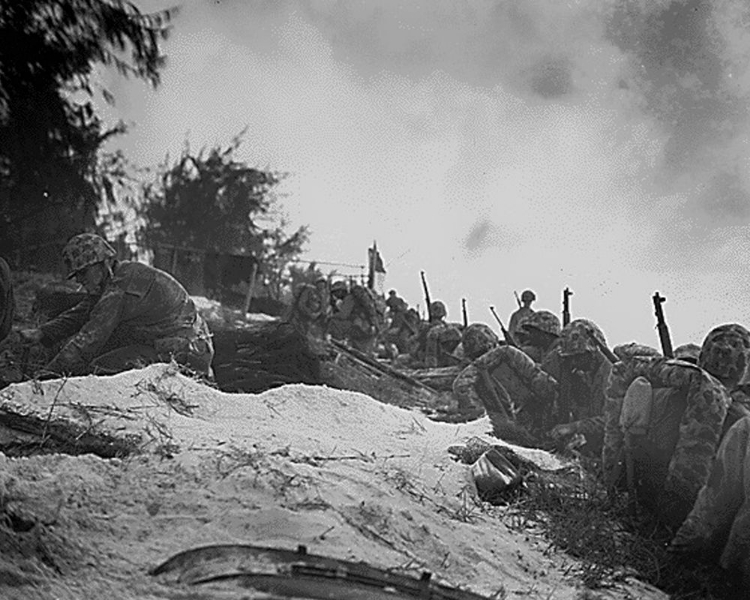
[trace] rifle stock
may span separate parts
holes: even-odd
[[[668,358],[674,358],[670,334],[668,327],[665,320],[662,305],[666,300],[666,298],[661,296],[658,291],[652,296],[657,322],[657,327],[663,355]]]

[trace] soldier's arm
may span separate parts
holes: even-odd
[[[46,371],[53,373],[81,374],[87,370],[88,365],[99,353],[119,323],[121,317],[124,298],[124,292],[117,287],[106,291],[92,309],[89,320],[83,325],[77,333],[46,366]]]
[[[477,368],[491,371],[503,364],[507,364],[539,400],[545,402],[554,402],[557,397],[558,385],[557,380],[545,371],[529,357],[519,349],[507,345],[495,348],[473,361]]]
[[[69,337],[79,331],[86,322],[92,309],[96,302],[96,297],[88,296],[73,307],[62,313],[52,320],[40,326],[40,330],[42,333],[42,342],[48,346]]]
[[[479,377],[479,372],[476,366],[470,364],[461,371],[454,381],[452,386],[453,392],[457,400],[459,408],[482,407],[483,403],[479,397],[476,387]]]

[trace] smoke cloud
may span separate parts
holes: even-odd
[[[283,203],[295,223],[311,225],[310,259],[365,263],[366,247],[376,238],[386,261],[388,287],[395,287],[413,304],[420,302],[419,269],[427,272],[434,297],[443,299],[454,317],[461,297],[468,297],[471,317],[488,322],[486,304],[513,310],[512,289],[536,289],[539,307],[558,311],[561,288],[574,288],[574,315],[595,319],[613,341],[655,342],[649,296],[657,289],[670,299],[664,307],[677,343],[700,341],[713,324],[747,319],[741,299],[750,289],[742,277],[750,222],[750,150],[748,138],[750,77],[750,5],[742,0],[560,0],[403,2],[363,0],[222,1],[185,3],[166,47],[168,65],[160,91],[151,94],[135,84],[111,80],[118,102],[114,114],[135,122],[132,133],[118,142],[136,161],[150,165],[181,149],[187,133],[193,147],[224,143],[247,124],[250,137],[244,149],[248,162],[289,172]]]

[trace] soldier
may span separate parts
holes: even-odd
[[[722,568],[741,577],[740,588],[746,591],[750,588],[750,417],[746,416],[734,423],[721,441],[708,480],[701,489],[692,509],[672,540],[669,549],[677,554],[693,554],[703,558],[716,556]]]
[[[727,324],[713,329],[704,340],[697,365],[681,360],[671,360],[659,357],[639,358],[615,366],[608,387],[608,425],[605,435],[605,447],[602,455],[605,480],[612,489],[621,484],[624,472],[633,474],[626,483],[636,495],[640,504],[655,514],[662,523],[673,529],[680,525],[692,507],[698,492],[708,479],[709,469],[722,437],[731,425],[750,413],[744,403],[745,399],[737,387],[745,371],[750,350],[750,333],[739,324]],[[620,424],[620,432],[613,427],[612,423]]]
[[[550,355],[550,359],[542,366],[555,377],[560,384],[556,421],[560,423],[567,423],[603,414],[605,391],[612,364],[599,349],[606,346],[606,341],[600,328],[591,321],[584,319],[578,319],[571,322],[563,329],[558,352]]]
[[[12,325],[15,307],[14,295],[10,269],[7,263],[4,259],[0,258],[0,342],[4,340],[10,332]]]
[[[601,413],[604,401],[604,388],[611,366],[591,337],[597,336],[601,344],[605,344],[604,336],[599,328],[590,321],[580,319],[572,322],[562,330],[559,342],[549,347],[540,365],[518,348],[506,345],[498,345],[475,360],[458,375],[453,387],[460,404],[484,404],[492,423],[494,434],[506,440],[527,445],[540,445],[554,426]],[[485,385],[484,396],[476,382],[487,379],[488,374],[492,376],[499,390],[497,396],[487,393],[489,386]]]
[[[99,235],[85,233],[72,237],[62,251],[69,275],[85,288],[87,295],[80,303],[37,329],[28,329],[20,332],[24,340],[49,345],[70,338],[45,369],[48,374],[83,374],[88,372],[110,374],[153,363],[174,360],[200,374],[210,376],[213,347],[208,328],[185,289],[168,273],[141,263],[117,260],[115,250]]]
[[[479,417],[485,412],[484,405],[478,398],[503,393],[498,390],[493,391],[486,388],[489,384],[495,387],[495,383],[486,377],[482,378],[479,369],[465,369],[456,378],[453,384],[453,392],[457,400],[459,413]],[[461,343],[466,360],[473,361],[486,354],[501,344],[498,337],[487,325],[480,323],[472,323],[463,331]],[[510,407],[498,400],[503,410],[508,411]]]
[[[521,301],[522,305],[510,316],[509,321],[508,330],[514,338],[520,331],[521,322],[535,312],[531,307],[532,303],[536,300],[536,296],[534,292],[530,290],[525,290],[521,295]]]
[[[330,317],[328,325],[328,332],[332,338],[342,341],[347,340],[348,331],[350,324],[348,319],[349,312],[343,313],[344,301],[349,294],[349,289],[347,284],[343,279],[332,283],[330,287]],[[347,305],[348,311],[351,307]]]
[[[409,309],[407,303],[397,296],[396,301],[386,300],[386,304],[389,304],[387,323],[388,323],[387,329],[384,334],[384,340],[387,344],[395,346],[396,350],[396,354],[407,354],[410,350],[410,340],[418,333],[419,327],[419,314],[413,309]]]
[[[452,357],[452,353],[461,341],[461,332],[457,327],[446,322],[447,311],[443,301],[433,301],[430,306],[430,318],[429,327],[426,331],[424,349],[424,365],[431,368],[450,366],[456,364],[456,360]]]
[[[388,297],[385,301],[386,306],[390,314],[393,314],[405,312],[408,308],[408,305],[404,299],[400,297],[394,289],[390,289]]]
[[[325,338],[330,311],[329,292],[326,278],[320,278],[312,285],[307,283],[300,285],[296,292],[287,321],[293,325],[304,335],[308,335],[318,339]]]
[[[343,286],[338,282],[332,286],[332,293],[337,303],[330,321],[330,331],[333,338],[347,340],[352,347],[370,355],[374,353],[376,340],[384,324],[384,316],[379,309],[374,293],[366,287],[355,284],[347,294],[343,295]]]
[[[533,313],[522,321],[520,327],[522,343],[520,349],[536,362],[541,363],[544,358],[557,343],[559,339],[561,331],[561,325],[557,316],[550,312],[545,310],[541,310]]]
[[[610,430],[619,432],[619,406],[615,409],[609,406],[612,401],[605,393],[604,406],[604,414],[598,414],[579,420],[556,425],[550,432],[550,436],[555,442],[558,448],[568,447],[568,442],[576,437],[580,438],[578,445],[588,454],[597,455],[601,452],[604,446],[605,431]],[[626,344],[618,345],[612,350],[620,363],[624,363],[641,358],[662,356],[655,348],[633,342]],[[615,363],[614,370],[622,365]]]

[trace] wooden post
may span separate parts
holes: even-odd
[[[253,295],[255,283],[258,267],[258,263],[254,261],[251,271],[248,283],[248,289],[245,300],[244,310],[244,314],[248,313],[250,309],[250,306]]]

